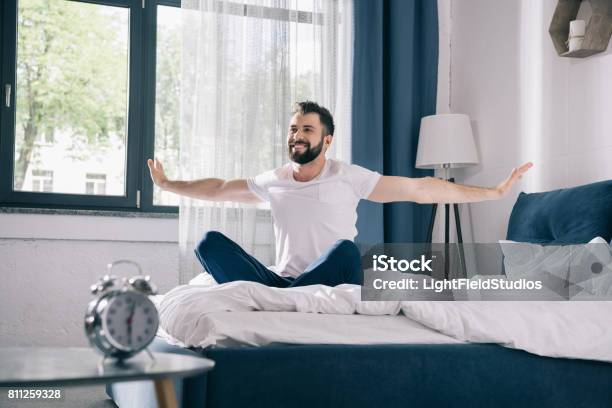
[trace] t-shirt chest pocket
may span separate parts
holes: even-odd
[[[343,206],[349,204],[353,204],[356,200],[355,194],[351,185],[342,181],[341,183],[322,183],[318,184],[318,199],[323,203]]]
[[[301,188],[274,187],[271,187],[268,191],[270,195],[284,200],[290,199],[295,200],[318,200],[318,191],[316,185],[311,185],[309,186],[305,186]]]

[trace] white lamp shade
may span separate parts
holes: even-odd
[[[479,161],[469,117],[463,114],[442,114],[423,117],[421,122],[416,164],[416,168],[433,169],[446,167],[453,168],[464,167],[478,164]]]

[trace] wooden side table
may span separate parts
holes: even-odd
[[[214,367],[214,362],[209,359],[182,355],[162,353],[153,353],[155,360],[151,360],[146,354],[142,353],[120,364],[107,360],[104,365],[100,365],[100,355],[91,349],[70,347],[62,348],[12,348],[0,348],[0,387],[55,387],[94,384],[104,384],[140,380],[154,380],[157,400],[159,408],[175,408],[177,403],[173,385],[173,379],[192,376],[208,371]]]

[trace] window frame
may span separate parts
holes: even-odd
[[[18,0],[5,0],[0,7],[0,17],[2,22],[0,36],[0,53],[3,62],[0,70],[2,101],[0,112],[0,206],[13,207],[24,207],[149,212],[163,212],[178,213],[178,206],[153,205],[153,184],[149,176],[145,160],[153,156],[155,140],[155,96],[156,17],[157,5],[180,7],[180,0],[72,0],[78,2],[119,7],[129,9],[129,50],[128,63],[129,69],[126,161],[125,196],[113,196],[61,193],[48,193],[13,190],[16,101],[15,93],[16,83]],[[5,105],[5,85],[11,85],[10,108]]]
[[[141,210],[149,212],[174,212],[178,213],[178,206],[167,206],[157,205],[153,203],[154,186],[150,177],[146,159],[154,157],[155,141],[155,131],[156,87],[156,81],[157,67],[156,63],[157,51],[157,6],[168,6],[181,7],[180,0],[156,0],[152,1],[142,0],[152,4],[144,6],[145,21],[153,22],[150,24],[144,24],[143,37],[143,57],[144,65],[143,80],[144,84],[143,91],[143,102],[142,106],[144,118],[150,118],[143,122],[143,133],[150,137],[142,137],[142,165],[140,177],[143,182],[140,183],[141,189]]]

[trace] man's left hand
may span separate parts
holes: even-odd
[[[533,162],[528,162],[517,168],[513,168],[511,173],[508,178],[496,186],[495,190],[499,193],[500,196],[505,196],[510,190],[516,181],[520,180],[525,173],[533,166]]]

